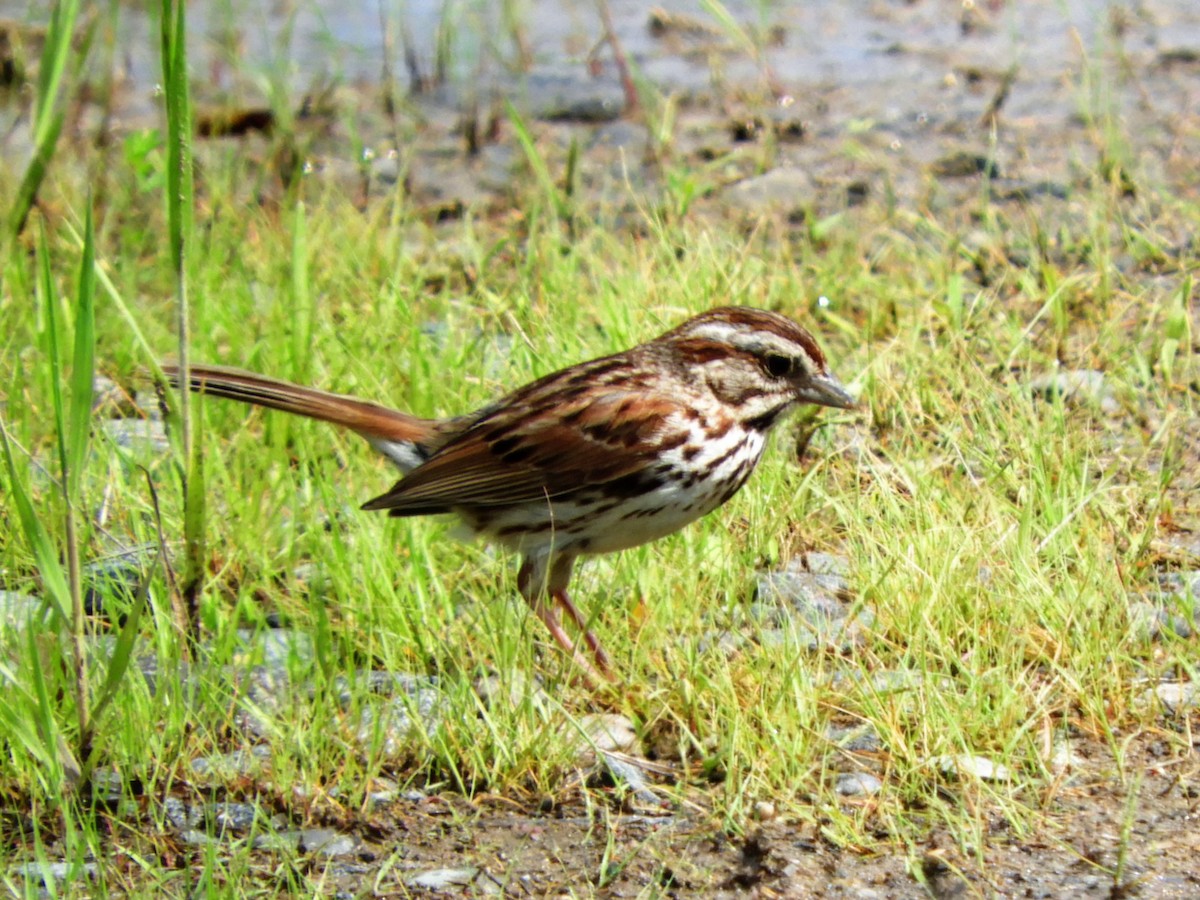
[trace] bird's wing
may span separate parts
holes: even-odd
[[[630,490],[645,489],[662,478],[651,468],[661,453],[686,441],[691,431],[678,415],[684,410],[679,399],[628,387],[606,386],[601,392],[585,391],[573,397],[550,393],[515,403],[503,403],[455,437],[383,495],[365,504],[364,509],[386,509],[399,516],[445,512],[462,507],[496,508],[563,497],[582,489],[627,479]]]

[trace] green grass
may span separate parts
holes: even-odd
[[[20,253],[3,262],[0,413],[16,462],[0,496],[0,575],[7,590],[51,593],[53,553],[38,558],[18,527],[18,482],[56,548],[75,542],[84,562],[133,544],[159,544],[182,578],[186,513],[176,459],[121,450],[96,430],[71,505],[81,533],[68,539],[56,466],[62,382],[81,364],[67,337],[48,347],[47,301],[74,335],[81,263],[93,251],[101,278],[94,308],[96,369],[133,388],[152,358],[177,355],[179,277],[197,301],[188,346],[193,360],[230,363],[440,416],[471,409],[540,374],[641,341],[703,308],[727,302],[776,307],[812,325],[842,378],[862,388],[862,411],[826,416],[798,466],[795,426],[785,426],[749,487],[718,513],[663,542],[584,564],[575,593],[613,653],[622,688],[598,694],[568,685],[569,670],[515,595],[512,558],[452,538],[450,522],[393,520],[356,511],[395,478],[362,442],[318,424],[211,400],[192,403],[193,437],[204,450],[205,535],[199,596],[200,675],[178,677],[189,649],[162,567],[148,568],[150,602],[134,653],[158,658],[159,690],[126,676],[101,720],[80,726],[80,689],[95,702],[107,668],[102,658],[79,680],[65,609],[22,637],[6,633],[0,671],[5,696],[2,872],[27,859],[124,860],[101,884],[181,893],[195,888],[157,861],[167,827],[134,837],[117,830],[60,768],[90,726],[101,771],[118,773],[124,800],[202,795],[189,760],[243,745],[224,665],[244,665],[240,628],[260,629],[277,612],[322,648],[318,663],[293,673],[310,684],[270,718],[271,777],[219,783],[222,796],[248,798],[299,822],[361,807],[375,778],[529,801],[576,792],[574,721],[600,707],[632,717],[646,743],[685,768],[666,796],[699,804],[731,831],[749,829],[757,800],[845,846],[918,848],[934,829],[979,848],[995,815],[1024,835],[1054,819],[1053,741],[1070,734],[1099,738],[1119,763],[1127,736],[1157,720],[1134,705],[1141,677],[1194,671],[1194,642],[1153,642],[1129,629],[1127,593],[1148,588],[1165,565],[1153,541],[1171,519],[1195,525],[1196,395],[1194,244],[1163,254],[1200,226],[1200,210],[1162,195],[1122,200],[1099,181],[1052,230],[1003,207],[923,216],[869,205],[814,229],[767,225],[748,238],[734,226],[647,212],[643,238],[603,231],[573,212],[567,241],[550,168],[524,186],[527,216],[429,225],[397,198],[358,211],[334,188],[312,178],[278,205],[251,203],[258,165],[237,151],[208,149],[198,195],[204,227],[181,264],[154,237],[169,232],[159,188],[167,156],[125,144],[144,166],[116,166],[88,239],[81,172],[57,171],[52,216],[34,215],[45,232],[46,278]],[[814,548],[847,556],[855,595],[878,617],[865,645],[848,654],[810,653],[795,641],[760,645],[745,614],[757,573]],[[442,724],[391,752],[347,740],[360,709],[381,703],[354,673],[364,668],[440,676]],[[830,724],[870,723],[887,746],[883,790],[868,804],[844,802],[831,788],[845,755],[825,737]],[[1029,381],[1058,363],[1104,370],[1119,410],[1031,397]],[[198,851],[194,867],[213,889],[261,874],[247,851]],[[949,781],[929,759],[978,753],[1010,768],[1011,782]],[[963,239],[981,228],[992,252],[1006,259],[979,285],[981,258]],[[481,702],[474,681],[494,669],[517,702]],[[263,882],[279,893],[309,891],[314,882],[286,867]],[[706,647],[721,628],[751,637],[732,656]],[[538,702],[526,686],[543,677],[554,699]],[[912,673],[902,687],[881,685],[872,674]]]

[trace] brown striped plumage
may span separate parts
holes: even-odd
[[[543,377],[475,413],[452,419],[423,419],[352,398],[305,388],[221,366],[191,366],[190,389],[332,422],[358,432],[406,473],[389,491],[363,505],[398,517],[453,512],[473,531],[496,540],[524,555],[517,586],[556,639],[590,675],[596,671],[562,628],[556,603],[581,630],[599,670],[608,671],[608,657],[566,591],[578,555],[611,552],[644,543],[675,531],[727,501],[740,488],[761,457],[768,431],[788,409],[802,402],[849,409],[854,401],[828,369],[824,356],[809,333],[782,315],[745,307],[721,307],[699,315],[655,339],[615,355],[582,363]],[[174,383],[179,376],[176,366],[162,367]]]

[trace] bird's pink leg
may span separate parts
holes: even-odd
[[[608,680],[609,660],[597,638],[586,627],[586,623],[579,611],[566,595],[565,587],[547,589],[543,580],[535,577],[535,564],[527,557],[518,574],[518,586],[523,597],[562,649],[566,651],[583,671],[588,681],[594,686],[598,686]],[[584,633],[584,638],[599,667],[595,665],[581,652],[563,628],[558,606],[566,609],[568,614]],[[571,566],[569,561],[564,565],[556,566],[556,574],[564,579],[569,579]],[[545,590],[555,605],[547,604],[541,594]]]
[[[586,620],[570,599],[566,588],[549,593],[552,599],[565,609],[572,620],[583,634],[584,640],[593,654],[598,669],[602,672],[607,673],[611,672],[611,664],[610,659],[600,641],[590,629]]]
[[[537,616],[544,624],[559,645],[583,671],[586,678],[595,688],[611,677],[607,675],[607,658],[601,667],[602,671],[597,669],[587,657],[582,653],[562,627],[560,617],[557,609],[540,601],[533,601],[529,604]],[[591,640],[596,640],[588,632],[589,646],[596,654],[596,648],[592,647]]]

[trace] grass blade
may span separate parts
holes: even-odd
[[[68,496],[72,503],[77,499],[79,488],[79,475],[86,461],[91,423],[95,353],[95,335],[94,304],[96,284],[95,271],[95,237],[90,197],[85,217],[82,254],[76,299],[74,350],[66,433],[68,470],[69,478],[66,488]]]
[[[309,280],[309,258],[307,232],[307,214],[303,203],[298,201],[295,206],[294,215],[292,253],[292,357],[291,362],[292,378],[299,383],[306,383],[309,379],[314,312]]]
[[[539,151],[532,135],[519,111],[509,100],[505,104],[506,113],[537,182],[546,198],[550,207],[561,220],[570,221],[570,205],[556,184],[543,157]]]
[[[79,0],[64,0],[55,4],[48,24],[39,67],[38,81],[33,118],[33,154],[23,176],[12,207],[9,212],[6,243],[14,240],[23,231],[28,216],[47,171],[57,145],[65,117],[58,105],[58,100],[72,46],[79,7]],[[77,59],[76,66],[82,65],[82,59]],[[85,57],[87,53],[80,53],[78,57]]]
[[[12,441],[4,422],[0,419],[0,440],[3,446],[8,482],[8,495],[16,508],[24,537],[30,548],[36,566],[41,576],[46,599],[59,618],[60,624],[64,625],[70,621],[70,594],[65,573],[60,562],[57,549],[34,507],[24,479],[18,472],[12,449]]]
[[[161,0],[161,55],[167,123],[167,211],[168,241],[174,274],[177,311],[176,323],[181,387],[178,393],[178,419],[183,461],[181,471],[184,498],[185,572],[182,587],[189,618],[186,632],[193,635],[197,619],[198,597],[204,574],[204,487],[202,447],[193,434],[188,390],[190,310],[188,288],[189,253],[192,245],[194,185],[191,140],[192,129],[186,49],[186,4],[181,0]]]
[[[157,563],[157,558],[151,565],[142,579],[135,594],[133,604],[123,625],[118,633],[114,649],[107,668],[105,680],[98,693],[93,708],[93,718],[98,719],[115,696],[116,692],[129,668],[136,639],[138,635],[141,617],[147,605],[149,594],[150,573]]]

